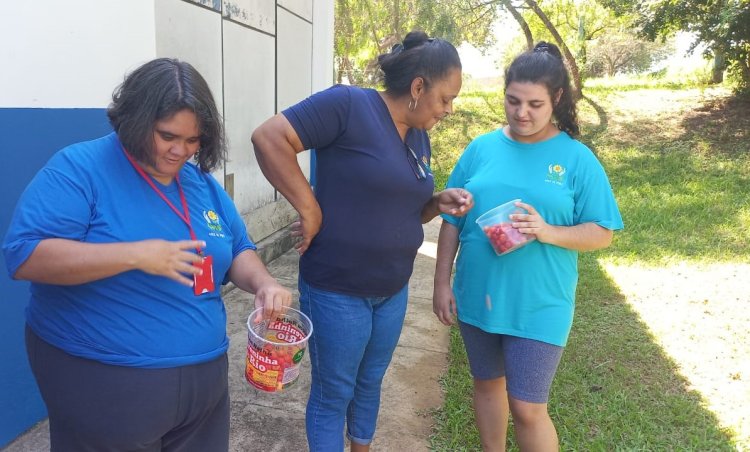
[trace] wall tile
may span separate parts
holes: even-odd
[[[277,38],[278,54],[278,107],[279,111],[302,100],[312,94],[312,25],[279,7],[278,12],[279,30]],[[304,172],[309,178],[310,162],[310,152],[298,153],[298,160]]]
[[[224,86],[225,108],[224,116],[229,144],[229,161],[226,166],[226,174],[234,174],[234,201],[241,213],[245,213],[274,200],[274,189],[266,180],[257,164],[250,139],[252,131],[264,121],[274,115],[275,93],[274,73],[275,74],[274,38],[231,22],[225,20],[224,29],[224,54],[225,76]]]
[[[218,12],[221,12],[221,0],[188,0],[206,7],[211,8]]]
[[[274,12],[275,4],[275,0],[223,0],[223,16],[232,20],[264,31],[268,33],[275,34],[275,16]]]
[[[278,5],[300,16],[309,21],[313,21],[313,0],[279,0]],[[325,0],[317,0],[320,1],[327,1]]]

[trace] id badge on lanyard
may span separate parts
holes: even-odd
[[[192,264],[197,268],[201,269],[201,273],[194,275],[194,294],[198,296],[209,292],[213,292],[215,287],[214,283],[213,266],[212,267],[213,261],[211,254],[203,257],[201,262]]]
[[[191,224],[189,211],[185,196],[179,179],[179,175],[175,176],[175,181],[177,185],[184,213],[179,211],[154,183],[151,179],[123,147],[123,152],[136,171],[167,204],[188,227],[192,241],[198,241]],[[213,260],[211,255],[204,255],[200,248],[197,246],[196,251],[202,258],[201,262],[192,264],[202,271],[193,276],[194,282],[194,294],[198,296],[215,291],[215,287],[213,269]]]

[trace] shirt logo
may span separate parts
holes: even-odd
[[[203,211],[203,216],[206,221],[207,226],[212,230],[218,232],[222,232],[222,227],[218,216],[212,209],[207,211]]]
[[[548,173],[546,177],[545,181],[559,185],[563,185],[564,176],[566,172],[566,170],[562,165],[558,164],[550,164],[548,168]]]

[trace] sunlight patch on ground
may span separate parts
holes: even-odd
[[[659,345],[678,365],[681,373],[689,382],[690,388],[699,392],[706,402],[706,407],[716,414],[722,426],[735,431],[739,450],[750,450],[750,264],[691,264],[683,263],[664,268],[651,268],[602,262],[603,267],[618,286],[630,305],[647,325]]]
[[[418,253],[431,258],[436,259],[437,247],[437,243],[428,241],[424,241],[420,247]]]

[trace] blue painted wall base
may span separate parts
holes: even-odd
[[[0,108],[0,237],[4,237],[15,205],[22,192],[34,175],[56,151],[69,144],[95,138],[112,132],[104,109],[14,109]],[[0,364],[0,448],[6,445],[46,416],[46,411],[27,361],[24,340],[24,312],[29,298],[29,283],[11,280],[6,271],[4,258],[0,253]]]

